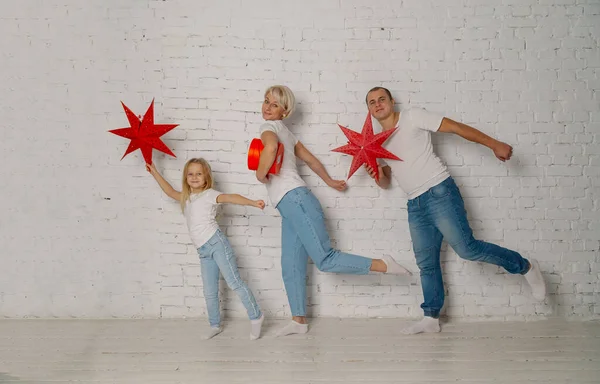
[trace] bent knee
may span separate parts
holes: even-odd
[[[479,241],[475,240],[468,242],[464,242],[452,245],[451,246],[456,253],[457,253],[460,258],[471,261],[477,260],[482,257],[482,248]]]
[[[332,271],[335,267],[334,263],[332,262],[335,258],[339,251],[334,249],[330,249],[324,252],[324,257],[322,257],[317,260],[313,260],[315,265],[319,271],[324,272],[328,272]]]

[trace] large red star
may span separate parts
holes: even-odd
[[[172,151],[161,141],[160,137],[174,128],[179,125],[154,124],[154,99],[141,121],[130,109],[121,102],[131,127],[111,130],[108,132],[130,139],[131,141],[122,159],[128,154],[138,149],[141,149],[144,159],[147,164],[152,164],[152,149],[154,148],[167,154],[176,157]]]
[[[376,136],[373,132],[372,122],[370,113],[369,113],[363,126],[362,132],[358,133],[338,124],[349,141],[347,145],[333,149],[332,151],[348,154],[354,156],[350,168],[348,179],[356,172],[361,165],[368,164],[374,171],[376,180],[380,178],[376,158],[384,158],[398,160],[402,160],[381,146],[396,130],[396,128],[378,133]]]

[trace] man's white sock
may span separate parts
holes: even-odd
[[[417,322],[410,326],[402,330],[402,333],[409,335],[417,334],[422,333],[433,333],[440,332],[439,319],[425,316],[421,321]]]
[[[524,276],[526,280],[531,287],[532,295],[535,299],[539,301],[544,301],[546,294],[546,289],[544,280],[537,260],[533,259],[529,259],[530,269]]]

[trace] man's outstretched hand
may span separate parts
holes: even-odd
[[[494,146],[493,151],[496,157],[503,162],[510,159],[512,155],[512,152],[513,148],[509,145],[503,142],[498,141],[498,143]]]

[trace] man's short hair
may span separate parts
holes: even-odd
[[[380,90],[384,90],[390,99],[391,101],[393,98],[390,91],[386,88],[384,87],[376,86],[369,90],[365,98],[365,101],[368,105],[368,94],[369,94],[374,91]]]

